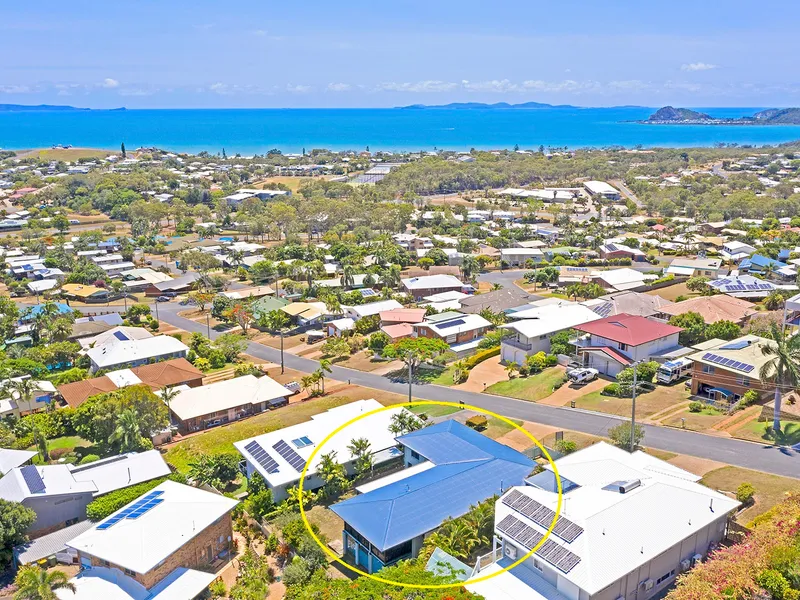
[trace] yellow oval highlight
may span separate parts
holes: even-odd
[[[322,549],[329,556],[349,570],[358,574],[386,584],[410,588],[429,589],[443,589],[464,587],[465,583],[476,583],[488,580],[510,570],[519,565],[533,555],[547,541],[555,526],[561,509],[563,496],[560,477],[555,463],[544,446],[533,436],[529,432],[506,417],[484,409],[470,405],[450,402],[421,400],[408,403],[390,405],[364,413],[348,421],[330,433],[321,443],[317,445],[304,466],[300,478],[298,489],[301,498],[308,467],[320,450],[337,434],[349,426],[363,418],[388,410],[425,405],[447,406],[479,412],[496,418],[510,425],[524,434],[539,448],[552,467],[556,480],[558,492],[558,499],[554,518],[542,539],[526,554],[508,567],[491,574],[462,582],[451,584],[412,584],[394,581],[364,571],[347,563],[324,544],[316,535],[310,525],[304,507],[300,504],[300,513],[306,528],[314,540]]]

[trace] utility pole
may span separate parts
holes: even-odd
[[[209,339],[210,340],[211,339],[210,330],[210,313],[208,312],[206,313],[207,327],[207,336]]]
[[[284,374],[284,330],[282,327],[280,330],[280,342],[281,364],[281,374]]]
[[[408,402],[410,406],[412,399],[412,359],[410,355],[408,358],[408,381],[409,385],[408,394]]]
[[[633,379],[632,402],[631,428],[630,433],[630,451],[632,454],[635,450],[635,434],[634,436],[635,428],[636,404],[637,378],[637,373],[636,368],[637,362],[633,362],[632,369],[633,367]]]

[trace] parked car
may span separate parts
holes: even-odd
[[[162,296],[158,296],[156,299],[157,302],[169,302],[171,299],[171,297],[164,295],[160,295]]]
[[[291,381],[286,384],[283,386],[289,390],[294,394],[296,394],[300,392],[301,388],[301,386],[299,382],[295,381]]]
[[[68,222],[71,225],[79,225],[80,223],[80,221],[76,219],[69,219]]]
[[[578,368],[567,372],[568,379],[573,383],[584,384],[589,382],[597,378],[599,373],[598,369],[588,368]]]

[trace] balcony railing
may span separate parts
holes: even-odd
[[[533,348],[531,343],[524,343],[520,341],[513,337],[509,337],[507,338],[503,338],[502,343],[506,344],[524,351],[529,351]]]

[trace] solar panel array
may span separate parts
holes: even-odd
[[[529,550],[535,547],[545,536],[512,515],[508,515],[497,524],[497,530],[514,540]],[[566,574],[580,563],[581,558],[566,548],[548,538],[534,553],[539,556]]]
[[[130,339],[126,334],[121,331],[117,331],[113,333],[114,337],[121,341],[129,341]]]
[[[301,473],[306,461],[283,440],[281,440],[272,446],[297,472]]]
[[[776,288],[773,284],[756,282],[746,284],[739,280],[733,279],[723,279],[711,283],[712,286],[722,289],[727,292],[741,292],[764,291],[770,291]]]
[[[258,464],[262,466],[267,473],[273,473],[278,471],[278,464],[261,446],[257,441],[250,441],[244,448]]]
[[[749,373],[756,368],[752,365],[711,353],[705,353],[702,359],[724,367],[727,367],[739,370],[743,372]]]
[[[617,247],[615,244],[611,243],[612,244],[607,244],[606,247],[607,250],[613,252],[617,251],[618,248]]]
[[[97,526],[97,530],[105,530],[125,519],[134,520],[153,509],[153,508],[164,501],[160,496],[165,492],[158,490],[149,493],[130,506],[124,509],[111,517],[101,524]]]
[[[610,316],[611,310],[613,307],[613,303],[609,302],[606,302],[600,305],[592,307],[592,310],[597,314],[602,317],[606,317]]]
[[[542,527],[548,530],[553,520],[556,513],[543,505],[517,490],[513,490],[503,498],[503,503],[527,517]],[[583,528],[563,516],[559,516],[552,533],[570,543],[572,542],[583,533]]]
[[[45,485],[40,475],[36,466],[28,465],[21,468],[21,473],[25,482],[31,493],[40,493],[45,491]]]
[[[455,320],[447,321],[438,325],[438,328],[443,329],[444,329],[452,327],[459,325],[463,325],[465,323],[464,319],[453,319]]]

